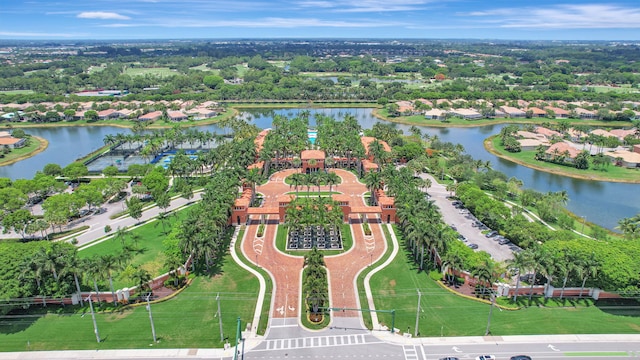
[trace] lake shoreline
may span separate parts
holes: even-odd
[[[13,164],[18,162],[32,157],[44,151],[48,148],[49,142],[45,139],[41,137],[32,135],[31,138],[35,140],[39,143],[38,147],[32,151],[26,154],[22,155],[18,157],[3,161],[0,161],[0,166],[4,166]]]
[[[532,169],[549,173],[556,175],[561,176],[590,181],[598,181],[622,183],[636,184],[640,184],[640,177],[636,180],[631,180],[619,179],[601,176],[578,175],[558,170],[550,169],[543,166],[537,166],[505,155],[498,151],[493,145],[493,140],[497,135],[493,135],[483,140],[483,145],[488,152],[500,158]]]

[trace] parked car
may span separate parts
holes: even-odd
[[[497,358],[493,355],[483,355],[476,357],[476,360],[494,360]]]
[[[505,238],[502,239],[498,241],[500,242],[497,242],[501,245],[504,245],[510,243],[510,240],[509,240]]]
[[[457,227],[456,226],[452,224],[451,226],[450,224],[450,228],[454,230],[455,231],[457,231]]]
[[[516,355],[518,356],[513,356],[509,359],[512,360],[531,360],[533,359],[529,356],[525,355]]]
[[[478,245],[474,243],[470,243],[472,244],[468,244],[467,246],[472,249],[478,249]]]
[[[440,360],[460,360],[459,358],[455,357],[445,357],[443,358],[438,359]]]
[[[498,232],[496,231],[492,231],[488,232],[485,236],[488,238],[494,237],[494,236],[498,235]]]

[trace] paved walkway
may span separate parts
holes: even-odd
[[[259,239],[256,235],[261,220],[255,218],[250,221],[242,247],[243,252],[246,258],[262,267],[270,273],[274,281],[274,292],[271,313],[271,322],[277,326],[289,326],[290,322],[272,321],[281,318],[299,318],[302,313],[301,284],[301,276],[303,265],[303,256],[291,256],[276,250],[275,239],[278,220],[276,215],[266,219],[264,237]],[[382,229],[377,225],[378,217],[369,214],[366,219],[372,230],[372,236],[364,236],[360,218],[355,214],[351,219],[351,229],[354,239],[353,247],[343,254],[325,257],[329,277],[330,307],[353,309],[359,308],[356,280],[357,276],[362,270],[381,257],[385,250],[385,241]],[[284,178],[298,172],[295,168],[274,173],[266,184],[257,187],[257,192],[264,194],[263,207],[278,207],[277,197],[296,190],[284,183]],[[341,183],[331,189],[350,196],[350,206],[365,206],[363,195],[367,190],[365,185],[359,182],[353,173],[339,169],[332,170],[342,178]],[[333,313],[333,317],[361,317],[358,311],[339,311]],[[319,191],[328,191],[330,186],[321,186]],[[312,187],[310,192],[317,191],[317,187]],[[305,189],[300,189],[303,194]]]

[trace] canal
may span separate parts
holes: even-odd
[[[569,178],[535,170],[498,158],[484,149],[483,140],[489,136],[498,133],[504,125],[490,125],[471,128],[439,128],[421,127],[423,133],[438,136],[441,140],[462,144],[467,152],[477,159],[489,161],[494,169],[504,172],[509,177],[515,177],[522,180],[527,188],[531,188],[542,192],[566,190],[570,200],[566,208],[589,221],[611,229],[615,227],[619,219],[640,213],[640,185],[609,182],[601,182]],[[0,177],[19,178],[30,178],[48,163],[56,163],[65,166],[76,159],[104,145],[103,140],[106,135],[130,131],[126,129],[111,127],[58,127],[54,128],[33,128],[25,129],[28,133],[45,138],[49,141],[49,149],[33,157],[11,165],[0,167]],[[360,108],[337,108],[333,109],[313,109],[247,110],[239,115],[262,128],[270,127],[274,115],[296,116],[300,111],[307,110],[311,111],[310,125],[315,126],[313,115],[319,113],[340,119],[347,114],[354,115],[363,128],[370,128],[379,120],[372,115],[372,109]],[[200,129],[220,133],[224,131],[215,125],[207,125]],[[408,133],[409,126],[398,124],[397,127]]]

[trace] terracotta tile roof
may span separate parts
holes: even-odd
[[[531,111],[532,111],[533,115],[546,115],[546,111],[541,109],[537,107],[531,107],[526,110]]]
[[[348,195],[344,194],[332,194],[332,198],[334,201],[345,202],[349,203],[351,199],[352,198]]]
[[[545,106],[545,110],[550,110],[554,112],[556,116],[557,115],[569,115],[569,112],[563,109],[556,107],[547,106],[546,108]]]
[[[169,117],[170,118],[174,119],[179,118],[183,119],[187,118],[187,115],[186,115],[180,111],[168,111],[167,113]]]
[[[544,135],[548,137],[550,137],[554,135],[558,136],[562,136],[562,134],[556,131],[543,127],[537,127],[535,130],[536,133]]]
[[[362,164],[365,170],[369,170],[378,169],[378,165],[375,163],[367,159],[363,159],[362,162]]]
[[[148,120],[146,119],[152,120],[156,119],[162,116],[162,112],[160,111],[153,111],[155,112],[148,113],[141,116],[137,119],[144,120]]]
[[[251,207],[247,209],[247,214],[252,215],[265,214],[263,215],[274,214],[279,214],[279,207]]]
[[[561,154],[568,152],[570,158],[575,158],[580,152],[580,150],[578,150],[573,147],[569,144],[565,142],[559,142],[550,146],[545,152],[545,153],[550,155]]]
[[[362,136],[361,139],[362,144],[364,147],[367,154],[368,154],[368,150],[369,146],[370,143],[376,140],[376,138],[372,137]],[[382,145],[385,151],[387,152],[391,152],[391,148],[390,147],[385,141],[379,140],[378,140]]]
[[[98,112],[98,116],[101,117],[106,117],[111,115],[117,111],[113,109],[108,109]]]
[[[320,160],[324,160],[325,158],[325,152],[320,150],[303,150],[301,153],[301,160],[309,160],[313,159]]]
[[[235,206],[240,206],[249,207],[251,198],[252,196],[252,190],[249,188],[243,191],[240,197],[235,200]]]
[[[24,139],[9,137],[1,137],[0,140],[0,144],[1,146],[8,145],[13,145],[22,141],[24,141]]]
[[[354,206],[352,207],[351,208],[351,213],[354,214],[379,214],[382,212],[380,206]]]

